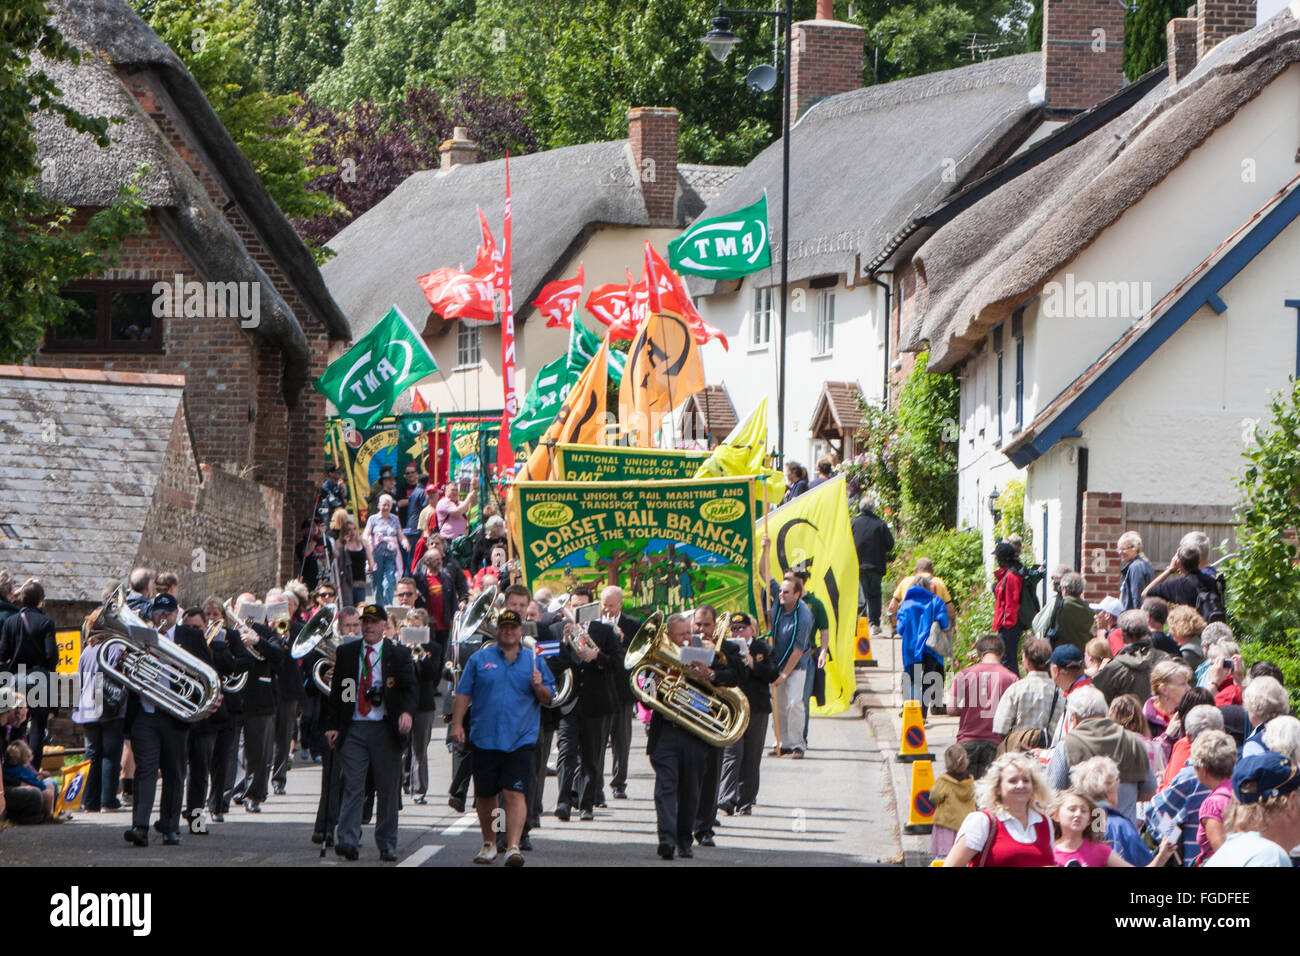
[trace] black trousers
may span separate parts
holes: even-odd
[[[611,786],[614,791],[625,791],[627,784],[629,761],[635,706],[633,702],[620,703],[619,709],[610,718],[609,744],[613,754]]]
[[[860,570],[860,585],[865,596],[869,621],[872,626],[878,626],[880,622],[882,606],[882,593],[881,589],[883,574],[877,571]]]
[[[726,748],[723,754],[721,781],[718,798],[719,804],[727,804],[739,809],[753,806],[758,795],[761,763],[769,719],[769,715],[765,713],[755,713],[751,711],[750,721],[745,733],[740,740]]]
[[[219,731],[215,738],[211,764],[211,784],[209,798],[209,812],[223,814],[229,811],[229,798],[226,791],[233,785],[234,772],[230,769],[237,766],[237,751],[240,734],[243,728],[243,715],[232,715],[230,726]]]
[[[569,806],[574,793],[580,811],[594,808],[598,791],[603,788],[603,749],[607,723],[607,716],[580,717],[570,714],[560,721],[560,757],[557,769],[559,780],[558,805]]]
[[[462,744],[452,744],[452,778],[449,787],[449,796],[467,800],[472,777],[473,766],[472,755],[473,748],[468,739]]]
[[[32,766],[39,770],[41,769],[47,724],[54,709],[47,707],[29,707],[29,715],[28,744],[33,752]],[[48,674],[44,674],[46,678],[52,680]]]
[[[559,724],[549,721],[544,714],[540,722],[538,738],[534,748],[533,776],[530,787],[528,820],[524,832],[528,832],[533,826],[537,825],[544,810],[544,792],[547,775],[547,762]]]
[[[163,832],[178,832],[187,754],[188,728],[169,715],[161,712],[149,714],[141,710],[131,725],[131,738],[135,763],[134,785],[133,826],[146,828],[150,825],[156,793],[159,770],[162,775],[162,790],[159,805],[159,818]]]
[[[185,809],[187,817],[205,806],[218,733],[198,733],[191,730],[188,743],[188,755],[189,775],[186,793]]]
[[[704,766],[710,748],[708,744],[670,723],[665,722],[649,756],[655,772],[655,789],[654,793],[659,843],[679,847],[688,847],[692,844]]]
[[[267,800],[272,754],[272,740],[275,729],[276,714],[246,715],[244,719],[244,744],[246,768],[246,775],[249,781],[245,797],[260,802]]]
[[[1021,624],[1016,626],[999,630],[999,636],[1004,640],[1004,652],[1002,660],[1003,665],[1014,674],[1019,675],[1020,661],[1019,643],[1022,634],[1025,629]]]
[[[274,729],[274,748],[272,782],[281,786],[285,785],[292,753],[293,736],[297,725],[300,707],[299,701],[295,699],[281,699],[277,707]]]
[[[694,831],[697,837],[714,836],[714,827],[717,822],[716,818],[723,752],[723,748],[708,745],[701,782],[700,795]]]

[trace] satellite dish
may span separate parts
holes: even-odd
[[[751,69],[747,74],[746,83],[749,89],[756,94],[767,93],[775,87],[778,77],[776,69],[768,64],[762,64]]]

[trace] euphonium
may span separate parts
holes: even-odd
[[[676,647],[668,639],[662,611],[651,615],[637,632],[626,652],[624,666],[628,670],[633,694],[644,704],[713,746],[725,747],[739,740],[746,730],[749,720],[749,703],[743,692],[733,687],[720,687],[688,677]],[[651,689],[641,687],[642,680],[654,681]]]
[[[155,632],[125,604],[125,590],[119,586],[103,605],[94,630],[112,633],[99,644],[98,663],[105,676],[120,683],[183,722],[196,722],[211,713],[220,692],[220,678],[212,667],[173,642],[158,640]],[[151,632],[153,639],[144,636],[142,631]]]
[[[565,668],[556,680],[556,686],[550,702],[544,706],[549,709],[564,707],[572,698],[575,688],[575,682],[573,673],[571,669]],[[521,642],[524,647],[536,654],[537,639],[533,636],[524,636]],[[540,660],[537,666],[549,666],[544,660]]]
[[[324,656],[313,665],[311,676],[313,682],[321,692],[328,696],[331,692],[331,682],[326,680],[324,676],[325,671],[334,666],[338,647],[340,642],[337,630],[337,619],[334,607],[326,606],[317,612],[300,632],[294,642],[290,652],[293,659],[301,659],[315,649]]]

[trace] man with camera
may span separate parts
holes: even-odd
[[[375,838],[382,861],[395,861],[401,772],[402,738],[410,733],[417,704],[415,672],[409,649],[384,636],[388,619],[385,607],[371,603],[361,612],[362,640],[345,643],[338,648],[331,686],[327,742],[335,751],[341,767],[342,787],[336,853],[350,860],[358,859],[367,769],[372,770],[377,796]]]

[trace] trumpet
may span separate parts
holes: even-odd
[[[549,603],[547,607],[548,612],[558,614],[565,619],[564,640],[576,651],[584,652],[599,650],[589,634],[588,625],[590,619],[594,619],[595,615],[590,616],[588,611],[580,610],[584,608],[592,608],[599,614],[599,606],[594,604],[580,605],[576,615],[570,608],[571,595],[566,593],[559,596]]]
[[[227,599],[223,604],[223,610],[226,616],[227,626],[232,627],[241,632],[245,630],[249,626],[246,622],[242,622],[235,614],[231,607],[231,599]],[[256,648],[245,645],[245,650],[256,659],[263,662],[267,659]]]

